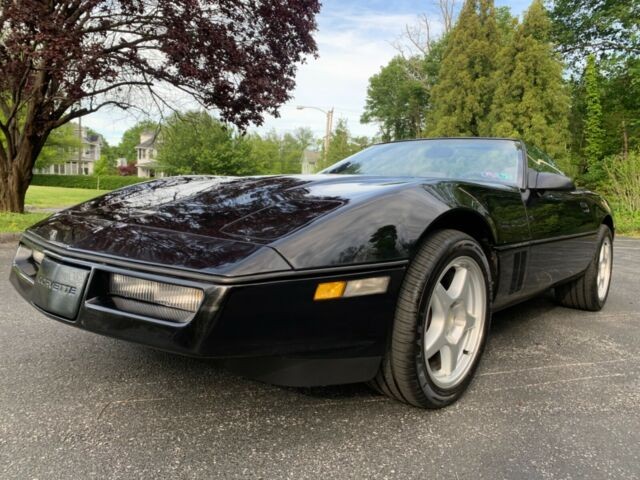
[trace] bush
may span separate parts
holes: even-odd
[[[119,166],[117,169],[120,176],[135,176],[137,172],[137,168],[135,165],[131,165],[127,164],[129,165]]]
[[[623,233],[636,233],[640,231],[640,151],[630,152],[626,158],[620,155],[609,157],[604,161],[604,169],[607,175],[606,182],[606,190],[611,198],[619,230]]]
[[[99,176],[51,175],[34,175],[30,185],[72,188],[96,189],[107,190],[112,190],[149,180],[150,179],[130,176]]]

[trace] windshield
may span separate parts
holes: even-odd
[[[518,186],[520,182],[521,143],[512,140],[492,139],[433,139],[392,143],[373,146],[362,151],[325,169],[320,173],[384,176],[426,177],[479,180]]]

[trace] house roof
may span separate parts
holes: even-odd
[[[142,149],[153,148],[155,145],[155,138],[151,138],[141,143],[136,146],[137,149]]]

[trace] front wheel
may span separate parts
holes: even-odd
[[[396,399],[423,408],[440,408],[455,402],[466,390],[477,367],[485,345],[490,322],[491,283],[489,266],[482,248],[472,237],[455,230],[443,230],[434,233],[426,239],[408,269],[399,297],[391,339],[381,369],[372,383],[376,389]]]

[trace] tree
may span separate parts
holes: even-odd
[[[493,76],[496,52],[500,44],[499,30],[497,25],[493,0],[467,0],[462,8],[458,21],[451,31],[447,47],[442,63],[438,80],[432,91],[432,107],[427,116],[427,134],[431,136],[486,135],[490,130],[487,119],[494,92]]]
[[[604,132],[604,146],[603,150],[605,155],[621,154],[623,158],[627,157],[630,151],[637,150],[640,145],[640,58],[629,58],[623,59],[613,58],[600,61],[600,86],[602,109],[603,114],[602,125]]]
[[[51,132],[37,159],[35,166],[37,168],[45,168],[51,165],[68,162],[72,157],[77,156],[77,151],[81,146],[81,142],[72,124],[65,124]]]
[[[602,109],[600,97],[599,76],[595,58],[592,54],[587,58],[587,65],[585,71],[585,107],[586,111],[584,125],[584,132],[585,144],[584,153],[586,158],[588,171],[588,178],[591,183],[597,183],[601,178],[604,173],[600,164],[603,157],[603,152],[604,132],[602,128]]]
[[[281,151],[281,138],[274,129],[262,136],[257,133],[247,135],[244,140],[249,144],[250,158],[250,164],[260,166],[260,170],[256,169],[256,173],[267,174],[279,174],[283,173],[283,165]]]
[[[617,0],[613,1],[591,0],[553,0],[552,14],[556,41],[563,53],[574,62],[581,63],[583,58],[590,53],[609,57],[616,54],[626,57],[633,56],[640,57],[640,3],[636,0]]]
[[[24,1],[0,0],[0,135],[0,211],[23,211],[25,194],[32,177],[32,169],[51,131],[77,118],[108,106],[131,108],[136,104],[136,92],[160,105],[167,105],[167,99],[160,94],[169,86],[192,97],[203,106],[217,109],[222,119],[243,128],[252,123],[260,123],[265,113],[277,115],[279,106],[290,98],[297,65],[308,55],[317,51],[312,35],[316,28],[315,16],[320,8],[318,0],[250,0],[238,1],[216,0],[158,0],[153,2],[93,0]]]
[[[162,169],[171,174],[205,174],[228,175],[249,175],[262,173],[266,169],[264,165],[253,163],[250,150],[250,145],[244,137],[205,111],[193,111],[182,114],[175,114],[168,118],[161,132],[161,141],[158,151],[158,162]]]
[[[249,135],[245,138],[250,147],[251,163],[262,170],[255,173],[276,174],[299,174],[301,171],[301,165],[303,153],[306,149],[316,143],[313,133],[309,128],[298,128],[292,133],[287,133],[283,136],[279,136],[276,132],[272,130],[263,136],[256,134]]]
[[[534,0],[524,16],[523,21],[516,29],[509,42],[503,46],[498,55],[494,80],[496,89],[489,117],[492,135],[503,137],[511,137],[520,138],[543,149],[557,159],[565,159],[568,153],[567,146],[569,142],[568,127],[568,120],[570,109],[570,99],[563,78],[563,65],[554,51],[550,39],[551,22],[541,0]]]
[[[302,165],[302,158],[304,151],[312,145],[315,141],[313,133],[309,128],[298,128],[292,133],[285,133],[281,141],[281,150],[282,166],[281,173],[297,174],[301,173]]]
[[[376,122],[380,124],[381,137],[385,141],[418,138],[425,126],[424,119],[428,104],[428,90],[420,79],[412,78],[409,62],[420,62],[420,59],[406,59],[397,55],[389,64],[382,68],[379,73],[370,78],[365,109],[364,113],[361,118],[362,123]]]
[[[326,159],[321,167],[325,168],[360,151],[368,146],[370,142],[366,137],[352,137],[345,119],[340,119],[337,124],[336,128],[332,134],[329,148],[327,152]]]
[[[94,166],[94,172],[93,174],[97,176],[114,175],[117,173],[117,167],[116,169],[115,159],[111,159],[106,155],[103,154],[98,161],[97,160]]]
[[[145,131],[159,132],[159,124],[150,120],[144,120],[138,122],[132,127],[125,131],[119,144],[116,148],[117,156],[127,159],[128,163],[135,163],[137,159],[137,155],[136,146],[140,144],[140,134]]]

